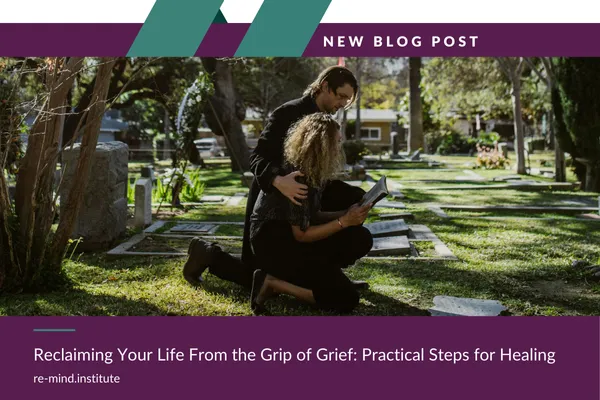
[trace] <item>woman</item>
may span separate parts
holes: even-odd
[[[288,294],[321,308],[341,312],[351,312],[359,302],[359,295],[353,284],[341,270],[351,265],[370,251],[373,241],[370,232],[362,226],[372,205],[360,206],[356,204],[347,210],[339,212],[320,212],[321,194],[326,182],[342,169],[343,162],[340,127],[330,114],[316,113],[305,117],[291,127],[284,144],[284,175],[297,170],[297,179],[309,187],[306,199],[302,200],[300,206],[295,205],[277,190],[266,193],[261,190],[250,219],[250,239],[259,269],[255,271],[251,296],[251,305],[254,312],[262,311],[265,300],[277,293]]]

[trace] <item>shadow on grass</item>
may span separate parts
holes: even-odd
[[[41,294],[28,294],[5,296],[0,296],[0,308],[3,314],[17,316],[111,316],[115,315],[124,316],[153,316],[166,315],[165,311],[153,305],[143,301],[108,295],[95,295],[83,290],[71,290],[67,291],[53,292]]]
[[[370,290],[360,290],[361,303],[353,312],[345,315],[376,316],[390,315],[399,316],[428,316],[429,312],[402,302],[392,297]],[[266,306],[269,311],[269,315],[321,316],[335,316],[341,314],[318,309],[308,304],[302,302],[290,296],[284,295],[280,295],[268,300]],[[250,290],[244,288],[240,286],[209,275],[203,284],[198,286],[198,290],[203,290],[214,295],[218,295],[227,297],[237,302],[249,304]]]
[[[600,306],[597,296],[573,295],[568,296],[561,293],[542,293],[532,288],[535,284],[557,280],[568,281],[570,285],[580,290],[584,289],[585,282],[581,275],[573,272],[569,273],[557,271],[555,266],[541,266],[533,270],[489,271],[477,271],[462,269],[455,263],[428,263],[414,262],[409,265],[403,263],[396,265],[370,265],[369,269],[375,273],[394,275],[402,279],[402,286],[416,289],[422,292],[429,292],[432,299],[437,295],[446,295],[460,297],[469,297],[487,299],[496,299],[502,302],[514,300],[524,303],[544,307],[559,307],[586,315],[600,315]]]

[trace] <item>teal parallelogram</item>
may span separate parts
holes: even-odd
[[[241,57],[264,57],[269,56],[300,57],[303,53],[331,2],[331,0],[309,0],[295,1],[265,0],[234,56]]]
[[[157,0],[126,56],[133,57],[186,57],[194,55],[212,22],[220,11],[223,0]]]

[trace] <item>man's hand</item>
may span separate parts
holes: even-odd
[[[273,182],[273,186],[276,188],[294,204],[300,206],[301,204],[296,200],[298,199],[303,200],[307,198],[308,186],[300,183],[294,179],[298,176],[304,176],[300,171],[296,171],[284,176],[277,176]]]
[[[359,206],[358,204],[355,204],[349,208],[346,214],[339,219],[344,227],[350,226],[361,225],[365,221],[372,206],[372,204],[368,204],[363,206]]]

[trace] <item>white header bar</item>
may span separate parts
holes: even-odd
[[[411,2],[405,2],[397,0],[333,0],[321,22],[326,23],[600,23],[600,2],[587,0],[505,0],[500,4],[490,7],[480,0],[423,0]],[[0,23],[144,23],[156,0],[103,0],[99,1],[73,0],[0,0]],[[251,23],[264,0],[224,0],[221,10],[229,23]]]

